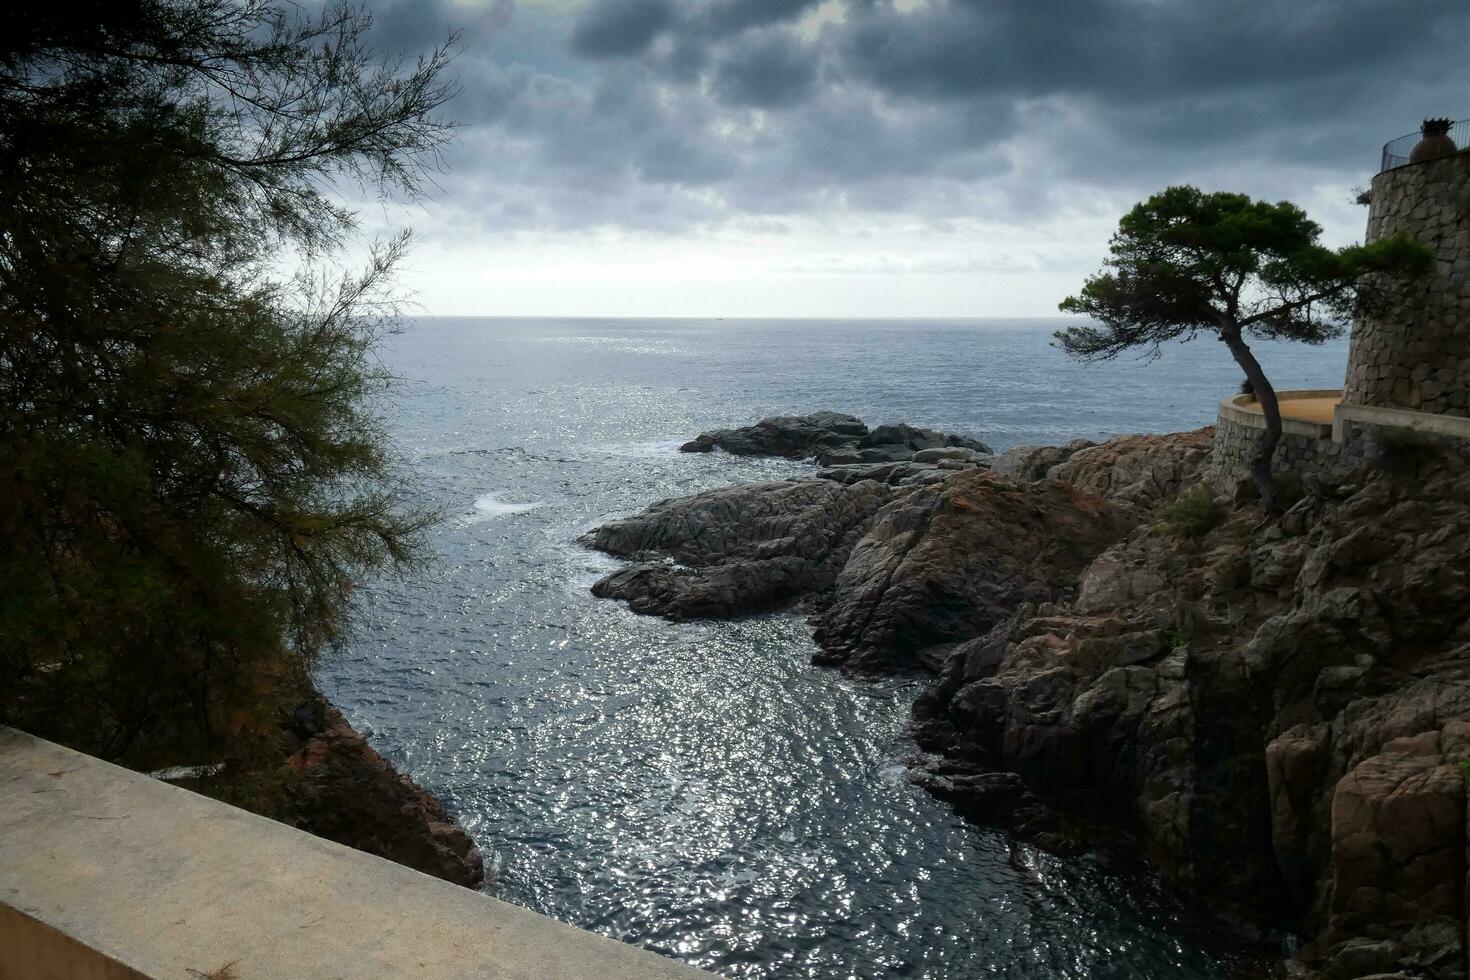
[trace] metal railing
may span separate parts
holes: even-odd
[[[1380,172],[1395,168],[1409,163],[1409,154],[1422,137],[1422,131],[1416,131],[1390,141],[1383,146]],[[1452,123],[1448,134],[1460,152],[1470,147],[1470,119],[1463,119]]]

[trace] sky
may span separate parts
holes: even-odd
[[[456,31],[458,94],[446,110],[461,126],[427,201],[364,214],[369,231],[407,223],[418,241],[402,276],[420,311],[444,315],[936,317],[1047,316],[1099,266],[1120,214],[1153,192],[1179,182],[1299,203],[1323,226],[1328,245],[1360,241],[1367,213],[1353,198],[1372,178],[1383,142],[1414,130],[1425,116],[1470,117],[1470,5],[1461,0],[513,0],[370,0],[377,42],[388,50],[425,51]]]

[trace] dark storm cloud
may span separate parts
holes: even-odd
[[[1465,21],[1463,5],[1447,2],[1386,3],[1381,0],[1333,0],[1326,2],[1177,3],[1154,0],[959,0],[931,3],[907,14],[880,4],[851,20],[839,41],[844,63],[859,77],[892,92],[923,97],[952,98],[1005,91],[1016,95],[1087,94],[1116,98],[1247,90],[1326,76],[1363,75],[1386,63],[1398,62],[1425,46],[1449,54],[1448,45],[1436,44],[1436,31]]]
[[[1470,60],[1462,56],[1470,12],[1463,0],[1246,0],[1232,4],[1170,0],[930,0],[898,6],[888,0],[707,0],[593,0],[580,4],[505,0],[477,6],[441,0],[376,0],[385,46],[423,48],[456,27],[464,31],[458,66],[464,93],[451,111],[467,125],[445,192],[477,219],[496,227],[638,226],[670,230],[775,215],[866,209],[941,218],[967,215],[1019,222],[1041,220],[1086,194],[1142,195],[1173,181],[1212,182],[1278,198],[1325,185],[1349,187],[1370,176],[1378,144],[1411,128],[1426,114],[1470,115]]]
[[[691,25],[694,29],[717,36],[725,35],[746,29],[790,21],[799,17],[818,4],[821,0],[717,0],[704,6],[692,16]]]
[[[670,0],[600,0],[586,10],[573,28],[572,47],[580,54],[593,58],[637,55],[646,50],[652,42],[674,19]]]
[[[721,99],[734,104],[766,108],[785,106],[802,101],[809,93],[816,79],[817,65],[813,52],[787,33],[762,33],[739,38],[719,58],[713,72],[712,89]]]

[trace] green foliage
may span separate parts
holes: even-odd
[[[211,759],[241,752],[241,737],[270,729],[316,653],[340,631],[353,585],[366,571],[413,561],[430,514],[417,510],[370,405],[389,382],[372,351],[394,316],[387,281],[407,239],[375,245],[361,275],[336,276],[327,262],[352,229],[352,217],[321,190],[333,181],[412,192],[448,132],[431,114],[445,97],[442,51],[411,66],[380,64],[366,42],[369,19],[360,11],[338,6],[313,19],[261,0],[137,0],[120,4],[23,6],[10,17],[0,51],[0,466],[9,477],[0,509],[0,720],[133,764]],[[284,279],[276,270],[294,258],[303,271]]]
[[[1319,343],[1340,335],[1369,275],[1406,276],[1426,273],[1434,264],[1432,251],[1400,235],[1365,245],[1332,250],[1319,244],[1320,227],[1290,202],[1271,203],[1228,192],[1206,193],[1189,186],[1175,186],[1152,196],[1122,218],[1103,272],[1088,279],[1079,294],[1063,300],[1061,310],[1094,318],[1099,324],[1068,328],[1055,334],[1058,343],[1066,352],[1085,359],[1109,359],[1136,347],[1157,354],[1160,344],[1205,333],[1254,335]]]
[[[1363,245],[1331,250],[1319,244],[1320,227],[1290,202],[1269,203],[1231,192],[1206,193],[1189,186],[1175,186],[1154,195],[1125,214],[1112,240],[1104,271],[1086,280],[1081,292],[1060,302],[1061,311],[1089,316],[1094,322],[1056,332],[1055,341],[1066,353],[1087,361],[1109,360],[1136,348],[1156,358],[1163,343],[1211,334],[1225,343],[1260,402],[1267,429],[1252,463],[1252,474],[1267,509],[1278,507],[1271,481],[1271,462],[1283,428],[1273,388],[1245,338],[1280,338],[1316,344],[1340,335],[1353,310],[1372,305],[1400,279],[1429,272],[1435,261],[1431,250],[1400,235]]]
[[[1305,487],[1301,474],[1294,472],[1283,472],[1273,475],[1273,487],[1275,498],[1281,508],[1288,508],[1302,499],[1305,494]]]
[[[1225,513],[1218,500],[1208,486],[1201,484],[1180,495],[1162,507],[1160,513],[1160,524],[1166,531],[1179,536],[1193,538],[1203,537],[1216,528],[1224,521]]]

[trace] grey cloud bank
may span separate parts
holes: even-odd
[[[1357,231],[1363,217],[1348,201],[1373,172],[1378,144],[1412,128],[1426,114],[1470,115],[1469,6],[1454,0],[1198,3],[1153,0],[583,0],[372,0],[384,47],[417,49],[458,30],[462,94],[450,110],[466,125],[436,206],[459,213],[428,236],[606,230],[673,235],[731,228],[755,218],[807,220],[865,214],[937,223],[964,219],[1028,227],[1084,207],[1111,214],[1166,184],[1185,182],[1301,201],[1330,227]]]

